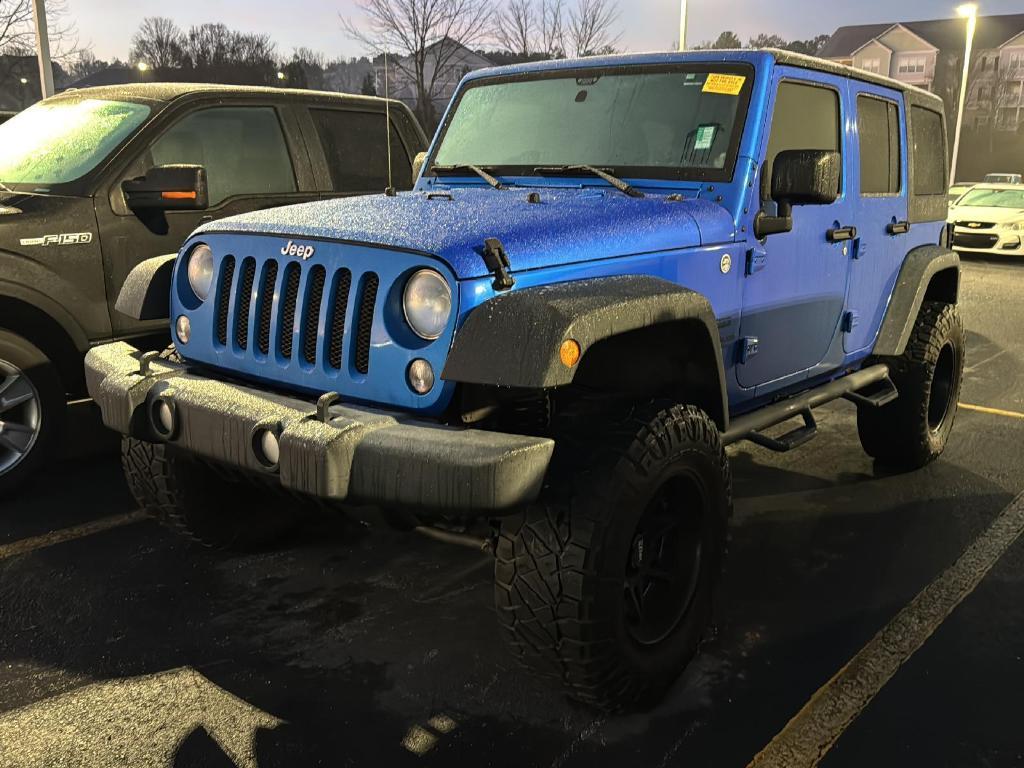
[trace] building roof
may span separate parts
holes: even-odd
[[[941,50],[955,50],[964,46],[965,22],[959,18],[849,26],[839,27],[819,54],[825,58],[846,58],[865,45],[898,25],[903,27]],[[1024,14],[979,16],[974,46],[980,50],[998,48],[1024,32]]]

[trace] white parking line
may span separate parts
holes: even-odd
[[[974,589],[1002,556],[1024,532],[1024,493],[998,515],[988,529],[970,545],[956,562],[925,588],[813,696],[776,737],[749,763],[748,767],[809,768],[817,766],[831,748],[883,687]]]
[[[111,516],[80,525],[58,530],[39,536],[25,539],[0,546],[0,560],[28,553],[33,551],[98,533],[147,519],[149,515],[141,510],[129,513]]]

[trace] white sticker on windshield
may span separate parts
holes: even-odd
[[[697,128],[694,147],[695,150],[707,150],[711,148],[714,142],[716,127],[712,125],[702,125]]]

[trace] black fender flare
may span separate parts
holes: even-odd
[[[499,295],[473,310],[458,330],[441,377],[452,382],[532,389],[548,389],[571,384],[579,366],[568,367],[561,362],[559,351],[564,341],[571,339],[579,343],[584,359],[588,349],[598,342],[633,331],[673,322],[692,321],[705,331],[716,361],[717,388],[722,402],[711,415],[723,430],[727,426],[728,412],[725,371],[717,320],[709,300],[703,295],[660,278],[644,275],[630,275],[589,279],[521,289]]]
[[[894,287],[873,351],[874,356],[899,356],[904,352],[923,302],[932,298],[954,303],[958,302],[960,277],[960,258],[956,252],[937,245],[925,245],[908,252]],[[933,279],[940,274],[948,276],[938,283],[933,283]]]
[[[141,262],[130,271],[119,293],[115,306],[117,311],[127,316],[140,321],[167,319],[170,313],[170,297],[172,276],[177,253],[172,253],[151,258]]]

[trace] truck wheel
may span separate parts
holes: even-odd
[[[955,305],[932,301],[924,303],[904,354],[899,357],[878,359],[890,365],[891,376],[900,396],[888,405],[878,408],[858,406],[858,432],[864,451],[881,462],[904,469],[919,469],[938,458],[946,446],[956,415],[965,358],[965,336],[962,321]]]
[[[732,505],[730,468],[715,423],[695,406],[661,405],[632,416],[604,433],[609,436],[594,448],[604,457],[572,478],[567,500],[531,506],[521,517],[504,522],[496,551],[495,594],[497,613],[514,654],[530,668],[563,686],[572,698],[608,710],[647,705],[660,696],[693,657],[711,617],[713,592],[721,571]]]
[[[216,469],[166,445],[125,438],[122,442],[122,462],[128,486],[140,507],[170,529],[186,535],[205,546],[217,549],[251,550],[268,546],[281,540],[296,528],[300,520],[297,508],[299,502],[257,477],[238,479],[218,473]]]
[[[0,498],[13,494],[49,454],[53,439],[57,435],[64,420],[66,403],[63,387],[55,366],[44,353],[29,341],[8,331],[0,330]]]

